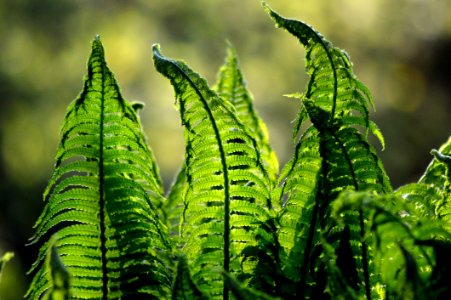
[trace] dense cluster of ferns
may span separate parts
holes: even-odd
[[[146,141],[137,112],[142,105],[129,103],[122,97],[119,87],[105,61],[103,48],[99,38],[93,40],[84,86],[78,98],[69,106],[62,128],[54,171],[44,195],[45,207],[35,226],[35,234],[31,241],[41,249],[31,271],[33,279],[26,297],[34,299],[230,299],[451,299],[451,180],[451,139],[433,154],[433,160],[420,180],[393,191],[381,161],[368,140],[368,134],[374,134],[384,147],[382,135],[368,114],[373,104],[369,90],[354,76],[349,55],[333,45],[307,24],[282,17],[265,5],[265,9],[277,25],[295,36],[306,49],[306,71],[311,78],[304,92],[292,95],[299,103],[299,110],[293,131],[293,157],[280,171],[276,157],[269,144],[266,127],[255,111],[233,47],[229,46],[225,64],[220,70],[216,85],[210,88],[205,80],[183,62],[165,57],[157,44],[153,48],[153,58],[156,70],[169,79],[174,89],[185,137],[185,160],[170,191],[165,195],[154,156]]]

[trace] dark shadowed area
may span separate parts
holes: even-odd
[[[155,0],[151,1],[139,0],[122,1],[114,0],[0,0],[0,255],[7,251],[14,251],[17,255],[6,267],[0,286],[0,299],[20,299],[24,295],[30,278],[25,274],[37,256],[37,248],[25,245],[33,233],[33,226],[43,206],[42,194],[51,173],[61,124],[67,107],[80,91],[92,40],[96,34],[100,35],[106,51],[107,62],[115,74],[126,99],[146,103],[140,115],[150,145],[154,151],[166,188],[170,184],[183,158],[184,151],[182,129],[174,103],[172,88],[168,82],[154,70],[150,49],[153,43],[159,43],[166,55],[183,59],[213,85],[218,70],[225,58],[226,39],[235,45],[257,109],[267,124],[272,144],[282,165],[292,156],[291,127],[299,103],[282,95],[303,91],[308,80],[304,72],[304,50],[292,36],[275,27],[262,8],[259,0]],[[379,144],[375,142],[394,187],[418,180],[431,158],[430,151],[445,141],[451,133],[451,2],[440,0],[384,0],[364,1],[352,0],[318,1],[268,0],[269,4],[282,15],[306,21],[337,46],[347,50],[353,61],[356,75],[371,89],[377,110],[371,114],[385,136],[386,148],[383,152]]]

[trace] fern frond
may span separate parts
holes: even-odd
[[[242,122],[246,128],[250,130],[262,154],[262,160],[267,169],[272,183],[275,184],[278,173],[279,166],[277,158],[269,143],[269,137],[267,128],[264,122],[258,115],[253,105],[253,101],[252,96],[246,86],[246,82],[240,68],[238,57],[235,49],[229,42],[227,50],[227,57],[225,63],[221,68],[218,75],[217,83],[213,89],[217,92],[220,97],[234,105],[237,116]]]
[[[153,46],[155,68],[171,81],[175,91],[182,123],[185,127],[186,159],[188,189],[185,196],[185,205],[182,235],[184,242],[183,248],[193,272],[193,278],[200,288],[206,291],[214,298],[228,299],[229,295],[228,290],[219,271],[221,270],[245,277],[252,273],[254,262],[245,261],[242,265],[244,247],[256,245],[256,233],[260,224],[268,218],[268,209],[271,205],[268,187],[269,179],[258,149],[258,144],[238,118],[232,104],[221,98],[207,86],[206,81],[188,67],[185,63],[164,57],[160,52],[158,46]]]
[[[162,186],[151,150],[147,146],[140,122],[134,108],[122,97],[115,79],[105,62],[103,47],[98,37],[92,42],[92,53],[88,62],[88,73],[81,93],[68,109],[61,132],[61,141],[57,151],[55,168],[44,195],[45,207],[35,226],[36,232],[31,242],[41,244],[38,258],[32,269],[35,275],[26,297],[37,299],[50,288],[49,271],[44,262],[54,239],[63,263],[71,274],[71,294],[78,298],[91,299],[105,299],[136,296],[142,299],[159,298],[167,294],[171,281],[163,262],[163,252],[170,248],[156,209],[161,206]]]
[[[442,284],[450,278],[445,279],[449,271],[449,263],[442,260],[445,255],[451,255],[450,235],[444,228],[443,223],[439,220],[432,220],[428,217],[423,217],[414,203],[404,201],[396,194],[376,195],[369,192],[346,192],[341,194],[333,204],[332,217],[340,222],[344,222],[343,215],[347,211],[362,210],[368,216],[367,235],[375,235],[371,245],[375,253],[374,258],[377,262],[377,273],[381,274],[382,280],[386,288],[385,297],[390,298],[408,299],[414,296],[419,299],[444,299],[443,295],[449,295],[449,284]],[[436,290],[437,282],[445,289]]]
[[[278,175],[278,160],[269,143],[268,131],[264,122],[258,115],[253,105],[253,100],[251,95],[246,86],[246,82],[240,69],[238,58],[235,48],[228,42],[227,55],[224,65],[220,68],[216,84],[212,89],[222,98],[233,105],[237,116],[255,140],[261,152],[261,157],[266,168],[272,184],[275,184],[277,173]],[[177,175],[175,180],[167,196],[168,201],[164,209],[173,227],[172,234],[176,234],[179,226],[180,216],[180,212],[183,208],[183,192],[186,188],[186,181],[185,166],[183,166]],[[279,203],[272,203],[277,207]]]
[[[374,106],[370,92],[354,75],[350,58],[345,52],[335,47],[310,26],[300,21],[283,18],[264,4],[267,11],[278,27],[282,27],[297,38],[306,49],[306,71],[311,76],[306,91],[300,98],[302,103],[293,136],[297,136],[303,120],[308,117],[317,131],[318,143],[305,146],[318,149],[319,154],[316,165],[321,165],[321,169],[317,168],[315,172],[322,172],[316,178],[315,189],[310,190],[312,199],[308,204],[301,196],[287,199],[286,208],[292,203],[299,202],[302,209],[297,212],[299,220],[305,217],[306,223],[303,230],[310,232],[309,237],[310,241],[300,251],[305,251],[302,257],[311,264],[311,268],[315,270],[315,263],[311,258],[312,244],[319,242],[313,233],[320,229],[328,234],[324,239],[338,251],[340,243],[344,243],[347,227],[338,227],[329,219],[330,203],[344,190],[367,190],[377,193],[391,192],[391,185],[381,162],[367,139],[367,133],[371,132],[379,138],[383,147],[384,141],[379,130],[369,117],[369,106]],[[341,266],[357,264],[359,283],[356,288],[364,296],[371,298],[372,285],[377,283],[377,279],[372,281],[370,272],[372,259],[365,240],[365,219],[362,211],[348,212],[346,217],[350,232],[348,241],[352,246],[352,254],[349,261]],[[292,279],[301,279],[300,286],[305,286],[307,278],[306,267],[298,257],[298,263],[303,266],[298,271],[299,276]],[[303,239],[294,235],[293,245],[298,245]],[[305,147],[302,136],[296,147]],[[303,223],[290,222],[292,227]],[[325,266],[329,272],[333,272],[333,268]],[[282,233],[285,228],[286,224],[280,228]],[[302,172],[293,175],[300,176]],[[298,293],[304,293],[301,288]],[[326,251],[327,245],[323,245]],[[363,128],[364,134],[360,133]],[[289,189],[284,192],[290,193]],[[317,270],[321,269],[316,265]]]
[[[380,141],[384,148],[384,139],[376,124],[369,119],[369,105],[375,108],[371,94],[366,86],[357,79],[352,70],[352,64],[348,54],[342,50],[335,47],[318,32],[307,24],[301,21],[284,18],[271,9],[265,2],[264,6],[268,13],[274,20],[277,26],[283,28],[296,37],[306,49],[306,71],[311,78],[308,84],[307,89],[303,96],[308,99],[312,100],[319,108],[327,112],[329,117],[325,122],[332,124],[334,119],[341,118],[343,123],[363,128],[366,132],[371,131]]]

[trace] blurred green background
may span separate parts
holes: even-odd
[[[304,90],[307,78],[304,73],[304,51],[295,38],[276,28],[261,7],[259,0],[122,0],[0,0],[0,254],[13,250],[17,256],[6,266],[0,287],[0,299],[21,299],[30,279],[25,274],[37,255],[36,248],[25,245],[33,233],[32,227],[43,206],[41,196],[51,172],[58,141],[59,128],[68,105],[81,90],[92,38],[99,33],[106,50],[106,58],[117,79],[126,99],[143,101],[146,105],[141,116],[149,142],[155,153],[166,187],[170,185],[183,157],[182,128],[174,107],[173,92],[169,82],[154,70],[150,51],[151,43],[160,43],[163,53],[171,57],[181,58],[213,84],[218,70],[224,59],[227,39],[236,46],[249,87],[254,95],[256,108],[268,125],[271,141],[283,165],[291,156],[291,126],[298,104],[282,95]],[[384,134],[387,148],[380,155],[395,186],[417,180],[430,160],[429,151],[444,142],[451,133],[451,0],[345,0],[323,1],[267,0],[271,6],[285,16],[304,20],[312,25],[337,46],[347,50],[355,66],[355,73],[372,91],[377,109],[372,115]]]

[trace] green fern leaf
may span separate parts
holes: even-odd
[[[213,88],[220,97],[229,102],[234,106],[237,117],[243,122],[244,126],[248,129],[255,139],[262,154],[262,160],[267,169],[272,184],[275,183],[278,170],[278,161],[276,156],[269,143],[268,131],[263,121],[258,115],[253,106],[251,93],[247,90],[245,80],[241,72],[238,59],[235,48],[229,42],[227,50],[227,57],[225,63],[221,68],[218,75],[217,83]],[[167,197],[168,201],[164,210],[172,227],[171,234],[176,235],[178,231],[181,212],[183,209],[183,197],[186,190],[186,175],[185,166],[183,166],[176,177],[176,179],[171,187]],[[272,203],[277,207],[279,203]]]
[[[383,137],[376,124],[369,119],[369,109],[368,105],[374,106],[372,97],[367,87],[356,78],[352,70],[352,64],[348,54],[342,50],[335,47],[320,34],[307,24],[300,21],[284,18],[271,9],[266,3],[262,3],[269,14],[275,21],[277,26],[285,29],[299,40],[306,50],[306,70],[311,78],[308,84],[304,97],[313,101],[319,108],[328,112],[329,119],[323,121],[333,124],[334,119],[340,118],[345,124],[363,127],[366,132],[371,131],[380,141],[383,148],[385,144]]]
[[[300,269],[292,279],[300,281],[298,293],[304,293],[303,286],[311,284],[308,279],[305,262],[309,262],[311,270],[315,268],[315,263],[311,256],[312,245],[318,242],[316,232],[320,229],[329,235],[324,239],[334,244],[334,249],[339,249],[346,228],[336,226],[329,218],[331,202],[344,190],[368,190],[378,193],[391,192],[391,186],[385,171],[375,151],[368,142],[367,133],[371,131],[379,138],[383,146],[384,142],[378,128],[369,118],[369,105],[373,106],[372,98],[367,88],[353,75],[351,60],[345,52],[335,47],[311,27],[300,21],[283,18],[264,4],[267,11],[274,20],[276,25],[285,29],[296,37],[306,49],[306,69],[310,77],[306,92],[300,97],[302,104],[293,135],[297,137],[303,121],[308,117],[317,131],[318,138],[316,143],[301,145],[305,142],[302,136],[297,146],[306,152],[316,148],[320,157],[316,157],[316,168],[314,174],[320,172],[307,194],[293,197],[288,188],[283,191],[290,195],[282,212],[280,236],[287,227],[296,228],[290,236],[293,245],[302,245],[306,247],[292,248],[301,254],[295,256]],[[348,212],[346,217],[350,232],[350,242],[354,254],[348,257],[352,260],[341,265],[351,265],[357,262],[359,281],[358,288],[363,295],[370,299],[372,286],[378,280],[371,280],[370,265],[372,260],[364,238],[365,232],[363,211]],[[291,205],[297,205],[300,209],[293,215],[291,223],[283,220],[285,209]],[[297,153],[300,149],[296,149],[295,158],[303,158]],[[290,176],[301,176],[300,170]],[[302,232],[309,232],[307,240]],[[326,265],[326,270],[333,272],[331,268]],[[313,149],[302,149],[305,145]],[[365,134],[361,134],[360,129],[365,130]],[[295,161],[289,167],[297,165]],[[304,220],[304,224],[297,220]],[[288,273],[294,275],[293,270]],[[313,273],[309,277],[316,277]]]
[[[103,47],[98,37],[92,42],[92,53],[88,62],[88,72],[81,95],[69,106],[61,132],[61,141],[57,151],[55,168],[44,195],[45,207],[35,226],[36,232],[31,242],[41,244],[38,258],[31,271],[36,272],[26,297],[37,299],[50,288],[49,271],[44,262],[51,245],[50,240],[54,240],[62,261],[71,275],[71,294],[84,299],[108,299],[124,297],[137,297],[141,299],[160,298],[167,294],[171,279],[164,265],[163,254],[169,247],[164,227],[159,220],[157,208],[161,206],[162,187],[152,153],[146,143],[137,114],[131,104],[124,100],[112,73],[105,63]]]
[[[346,215],[346,211],[363,211],[368,217],[366,235],[374,235],[369,244],[375,253],[376,267],[375,272],[380,273],[385,289],[380,285],[375,286],[375,290],[379,290],[379,297],[383,298],[410,299],[445,299],[450,292],[449,285],[449,264],[443,257],[451,255],[450,234],[444,228],[444,223],[440,220],[434,220],[427,216],[423,216],[421,211],[415,203],[406,201],[396,194],[376,195],[370,192],[346,192],[341,194],[332,206],[332,217],[340,222],[345,222],[343,215]]]
[[[220,97],[208,87],[207,82],[182,62],[169,59],[161,55],[159,48],[156,44],[153,48],[155,68],[170,80],[175,90],[182,122],[185,128],[186,158],[188,189],[185,196],[181,238],[184,242],[183,248],[193,272],[193,278],[200,288],[208,292],[215,299],[228,299],[229,293],[220,273],[221,269],[244,278],[251,275],[256,262],[248,261],[243,262],[243,248],[256,244],[256,233],[261,223],[268,219],[268,209],[271,205],[268,187],[269,179],[255,140],[238,118],[232,105]]]
[[[216,85],[214,89],[225,101],[229,101],[235,107],[237,116],[250,131],[255,139],[262,154],[262,158],[263,162],[267,168],[271,181],[275,184],[278,173],[279,164],[276,156],[269,143],[269,138],[268,131],[264,122],[258,115],[253,105],[253,100],[251,95],[246,86],[246,82],[240,68],[239,62],[235,48],[229,42],[227,52],[227,57],[225,63],[220,69]]]

